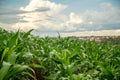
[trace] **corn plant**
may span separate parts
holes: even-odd
[[[20,54],[21,53],[17,53],[16,50],[18,47],[18,43],[19,35],[20,37],[19,31],[17,32],[10,38],[8,38],[7,43],[4,47],[3,50],[4,51],[0,53],[3,53],[1,54],[0,65],[0,80],[5,80],[17,78],[16,76],[18,75],[22,75],[24,72],[25,75],[29,75],[30,76],[34,79],[36,78],[30,74],[35,72],[31,69],[33,68],[31,68],[27,65],[17,64],[16,62],[17,58]],[[30,71],[31,71],[31,73],[27,72]],[[24,71],[27,70],[29,71]]]
[[[39,80],[106,80],[119,80],[120,78],[120,48],[119,50],[120,44],[116,44],[112,43],[112,40],[110,44],[93,42],[94,41],[82,41],[78,39],[72,38],[67,37],[63,38],[58,35],[58,37],[51,37],[45,36],[47,37],[41,37],[35,36],[30,34],[32,30],[31,30],[27,32],[22,32],[18,30],[16,33],[5,31],[7,30],[0,29],[0,80],[7,80],[11,79],[12,80],[26,80],[30,79],[30,80],[34,79]]]

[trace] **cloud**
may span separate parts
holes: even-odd
[[[12,27],[16,29],[19,28],[18,25],[21,25],[20,28],[21,26],[21,29],[25,31],[31,29],[31,28],[36,29],[38,29],[42,31],[43,30],[63,30],[64,28],[61,23],[63,23],[65,19],[64,15],[60,13],[62,12],[61,11],[65,9],[67,7],[66,5],[58,4],[57,4],[53,2],[51,2],[47,0],[31,0],[29,4],[25,7],[20,7],[21,12],[22,11],[24,11],[27,13],[18,14],[17,16],[19,17],[20,21],[21,22],[19,22],[12,26]]]
[[[76,37],[85,36],[120,36],[120,29],[116,30],[107,30],[93,31],[89,31],[79,32],[75,32],[63,33],[65,32],[59,34],[63,37],[72,36],[78,36]]]
[[[68,22],[72,23],[79,24],[83,23],[83,21],[81,17],[72,12],[71,14],[70,12],[69,18],[70,16],[70,21]]]
[[[60,34],[62,37],[73,36],[78,36],[76,37],[83,36],[120,36],[120,29],[116,29],[118,30],[106,30],[92,31],[86,31],[78,32],[80,31],[72,32],[60,32]],[[41,31],[37,29],[32,32],[34,35],[42,36],[40,37],[49,36],[55,37],[53,36],[58,36],[57,32],[53,32],[48,30],[47,34],[45,30],[45,32],[43,31]],[[13,25],[15,26],[13,27],[10,26],[14,24],[9,25],[11,24],[6,24],[0,23],[0,27],[4,29],[8,30],[12,31],[10,30],[15,31],[15,28],[13,28],[16,26],[23,26],[19,24],[15,25]],[[33,26],[29,23],[28,22],[28,26],[30,25],[32,27],[28,27],[31,28],[31,30]],[[22,27],[29,30],[27,26]],[[36,28],[35,26],[34,28]]]
[[[41,31],[49,31],[47,30],[54,31],[83,31],[98,30],[119,29],[120,22],[120,18],[119,13],[120,15],[120,9],[113,6],[109,3],[104,3],[100,4],[100,7],[103,9],[100,11],[86,10],[86,11],[82,13],[78,13],[72,12],[68,15],[62,14],[63,10],[65,10],[67,6],[62,4],[58,4],[47,0],[31,0],[29,4],[28,5],[24,7],[20,7],[20,10],[25,11],[27,12],[25,13],[19,14],[17,15],[19,18],[21,22],[19,22],[12,26],[17,29],[18,27],[16,25],[20,24],[23,30],[28,30],[32,28],[37,29],[39,29]],[[45,5],[47,6],[44,6]]]
[[[23,13],[16,8],[7,6],[6,7],[0,6],[0,22],[7,23],[11,23],[9,24],[14,23],[15,23],[19,21],[19,20],[16,14]]]
[[[80,21],[81,24],[77,25],[74,25],[74,28],[76,28],[76,31],[80,31],[82,30],[86,31],[95,30],[107,30],[116,29],[120,29],[119,24],[120,26],[120,18],[119,13],[120,15],[120,9],[116,7],[112,6],[112,4],[108,3],[103,3],[99,5],[101,6],[100,7],[103,9],[94,11],[92,10],[86,10],[85,12],[78,14],[75,15],[77,16],[79,20],[77,20],[71,19],[75,22]],[[70,22],[69,20],[69,23],[72,23],[72,21]]]
[[[10,31],[15,31],[15,29],[10,27],[14,24],[1,23],[0,21],[0,28]]]
[[[31,29],[37,29],[39,27],[35,25],[37,23],[27,22],[18,22],[20,23],[13,24],[11,27],[11,28],[16,30],[21,29],[19,30],[27,31]]]
[[[64,28],[64,31],[75,31],[77,28],[78,25],[80,29],[80,26],[83,22],[84,24],[84,22],[81,16],[78,15],[73,12],[72,11],[69,15],[67,20],[63,23],[60,25],[64,26],[65,30]]]
[[[86,10],[83,12],[78,13],[72,12],[71,12],[68,14],[64,14],[64,10],[70,9],[69,8],[69,6],[52,2],[48,0],[30,0],[29,4],[24,7],[20,7],[19,9],[20,11],[15,15],[17,15],[17,19],[20,19],[15,21],[19,21],[14,24],[11,24],[10,28],[14,30],[20,29],[24,31],[27,31],[31,29],[35,29],[38,31],[38,35],[40,33],[43,35],[49,33],[47,34],[53,33],[58,31],[59,32],[63,33],[63,35],[69,35],[65,33],[62,32],[70,32],[70,35],[78,35],[80,34],[85,35],[89,35],[91,34],[90,31],[93,31],[94,34],[99,34],[97,33],[103,32],[104,35],[106,34],[107,36],[108,34],[108,33],[112,35],[115,31],[116,34],[116,30],[114,29],[120,29],[119,24],[120,26],[120,18],[119,13],[120,15],[120,9],[116,7],[109,3],[104,3],[100,4],[100,7],[98,7],[102,10]],[[40,32],[44,32],[43,34]],[[104,31],[106,33],[104,34]],[[50,34],[52,35],[54,34]],[[83,32],[84,31],[86,32]],[[113,33],[110,33],[111,32]]]
[[[108,3],[104,2],[106,3],[102,3],[101,6],[103,8],[107,10],[109,9],[113,9],[112,4]]]
[[[120,9],[116,7],[112,6],[112,4],[108,3],[102,3],[101,6],[102,10],[100,11],[91,11],[89,10],[85,12],[84,16],[89,17],[85,19],[88,20],[90,20],[95,22],[97,24],[107,24],[120,23],[120,18],[119,13],[120,15]]]
[[[55,12],[58,12],[66,8],[66,6],[61,4],[57,4],[53,2],[47,1],[49,0],[31,0],[29,4],[30,5],[28,5],[25,7],[21,7],[20,10],[27,11],[34,11],[40,9],[38,10],[42,9],[40,10],[44,9],[47,10],[45,9],[51,10]]]

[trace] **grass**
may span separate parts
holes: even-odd
[[[89,41],[81,41],[79,40],[66,37],[67,38],[62,38],[59,36],[55,38],[47,37],[42,38],[31,35],[30,34],[31,30],[27,32],[23,32],[17,31],[16,33],[5,31],[7,30],[0,29],[0,80],[29,80],[27,79],[34,80],[106,80],[119,80],[120,78],[120,50],[119,48],[120,44],[115,45],[102,43],[98,43]]]

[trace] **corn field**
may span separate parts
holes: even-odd
[[[9,32],[5,30],[1,29],[0,30],[0,80],[120,80],[120,44],[115,45],[111,44],[100,43],[89,41],[83,41],[76,39],[69,38],[67,37],[63,38],[59,36],[55,38],[47,37],[47,36],[42,38],[40,37],[34,36],[30,34],[32,30],[31,30],[27,32],[22,32],[18,30],[17,32]]]

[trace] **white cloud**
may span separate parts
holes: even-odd
[[[97,11],[90,10],[86,10],[86,11],[79,14],[80,13],[71,12],[67,15],[63,14],[63,10],[65,10],[67,6],[62,4],[58,4],[50,1],[48,0],[30,0],[30,2],[27,6],[23,7],[19,7],[21,8],[19,9],[25,13],[18,14],[17,16],[18,16],[20,20],[21,21],[14,24],[10,24],[13,25],[9,28],[13,29],[17,29],[16,30],[20,28],[21,29],[25,31],[28,31],[30,29],[35,29],[41,31],[54,31],[52,32],[61,31],[77,31],[68,34],[64,33],[61,34],[66,35],[74,35],[79,36],[80,34],[83,35],[91,35],[90,29],[91,30],[102,30],[100,31],[93,31],[93,33],[99,35],[97,34],[103,33],[103,35],[107,35],[109,34],[113,35],[115,33],[117,36],[119,32],[120,31],[112,30],[107,31],[107,29],[115,29],[115,24],[120,24],[120,18],[119,13],[120,15],[120,9],[113,6],[109,3],[103,3],[100,5],[101,9],[101,11],[95,10]],[[79,32],[81,31],[86,31],[84,32]],[[67,9],[69,9],[68,7]],[[110,27],[111,26],[113,27]],[[118,26],[117,27],[118,29]]]
[[[23,30],[27,30],[32,28],[46,31],[50,30],[55,31],[78,31],[93,30],[97,30],[101,29],[101,30],[110,28],[109,27],[109,24],[120,24],[120,18],[119,13],[120,15],[120,10],[118,8],[114,7],[109,3],[103,3],[99,6],[101,6],[103,10],[102,11],[98,11],[88,10],[82,13],[78,14],[77,14],[74,12],[72,12],[68,15],[66,15],[62,14],[62,10],[65,10],[67,6],[62,4],[58,4],[47,0],[31,0],[29,4],[25,7],[21,7],[20,10],[27,11],[27,13],[20,14],[17,16],[21,19],[20,20],[24,22],[24,23],[19,22],[15,24],[13,28],[16,28],[14,27],[19,24],[23,25],[21,26]],[[49,10],[37,11],[44,8],[46,8]]]
[[[37,23],[27,22],[20,22],[15,24],[14,24],[10,27],[17,30],[18,29],[25,31],[27,31],[31,29],[37,29],[39,27],[35,25]]]
[[[73,36],[78,36],[76,37],[85,36],[120,36],[120,29],[116,30],[108,30],[94,31],[88,31],[80,32],[76,32],[64,33],[60,33],[62,37]]]
[[[95,11],[89,10],[84,13],[83,14],[83,15],[86,19],[86,21],[90,20],[97,24],[109,24],[120,23],[120,18],[119,13],[120,15],[120,9],[116,7],[112,6],[112,4],[108,3],[103,3],[101,4],[102,10],[100,11]]]
[[[80,31],[65,33],[67,32],[60,32],[60,34],[62,37],[71,36],[78,36],[76,37],[83,36],[120,36],[120,29],[116,29],[118,30],[107,30],[93,31],[88,31],[78,32]],[[9,30],[15,31],[16,26],[21,27],[19,26],[25,25],[24,23],[20,24],[15,24],[17,25],[10,24],[12,25],[8,24],[0,23],[0,27],[4,29]],[[33,33],[33,34],[38,35],[43,37],[48,35],[51,36],[58,36],[57,33],[58,32],[52,32],[54,33],[48,32],[50,33],[42,32],[39,34],[39,30],[36,29]],[[31,28],[32,30],[33,26],[32,23],[27,23],[29,24],[26,24],[26,26],[19,28],[21,30],[23,28],[27,30],[29,30]],[[27,25],[29,26],[32,26],[28,28]],[[34,28],[38,28],[36,27],[34,26]]]
[[[73,13],[75,12],[71,12],[69,15],[68,20],[63,23],[62,25],[65,26],[65,31],[70,31],[77,30],[77,26],[78,24],[80,29],[80,25],[84,23],[84,19],[83,21],[82,16],[78,16],[80,15]]]
[[[102,3],[101,6],[103,8],[107,10],[109,9],[113,9],[112,4],[108,3],[104,2],[106,3]]]
[[[68,22],[72,23],[79,24],[83,23],[83,21],[81,17],[76,14],[72,12],[71,14],[70,12],[69,18],[70,16],[70,21]]]
[[[58,12],[66,8],[66,6],[61,4],[57,4],[53,2],[51,2],[47,0],[31,0],[29,4],[30,5],[28,5],[25,7],[21,7],[20,10],[27,11],[34,11],[38,9],[49,8],[51,10],[49,11],[53,11],[55,12],[53,13]]]
[[[119,13],[120,15],[120,9],[116,7],[112,6],[112,4],[108,3],[102,3],[100,6],[102,7],[101,10],[95,10],[97,11],[93,10],[95,11],[91,10],[87,10],[84,12],[77,15],[78,16],[83,20],[82,25],[79,25],[76,30],[80,30],[78,28],[84,29],[85,31],[88,30],[99,30],[114,29],[120,29],[119,24],[120,26],[120,18]]]
[[[11,24],[1,23],[0,21],[0,28],[2,28],[8,30],[14,30],[12,29],[11,28]]]
[[[70,31],[78,29],[75,26],[83,23],[84,22],[82,18],[82,16],[80,16],[77,14],[76,14],[73,12],[70,13],[69,16],[64,15],[61,13],[59,12],[65,9],[67,7],[64,5],[60,4],[56,4],[56,3],[45,0],[43,1],[44,0],[39,1],[41,0],[31,0],[31,2],[25,7],[21,7],[20,10],[27,11],[31,13],[25,13],[17,15],[19,16],[21,21],[27,21],[23,23],[16,23],[13,27],[15,28],[16,25],[20,24],[25,27],[20,28],[23,30],[27,30],[32,28],[36,29],[37,28],[41,30],[46,30],[46,31],[50,30],[59,31]],[[35,10],[45,7],[44,6],[47,8],[49,8],[49,10],[47,11],[39,12]],[[17,26],[16,30],[18,28]],[[52,21],[53,20],[55,21]],[[37,27],[38,26],[40,27]]]
[[[89,25],[92,25],[94,23],[91,21],[87,23],[91,24]]]
[[[31,29],[31,28],[35,29],[48,30],[62,30],[65,28],[62,25],[63,21],[64,23],[65,18],[63,14],[61,14],[59,13],[67,7],[67,6],[61,4],[57,4],[53,2],[51,2],[47,0],[31,0],[29,4],[25,7],[21,7],[20,10],[25,11],[28,13],[19,14],[18,16],[22,22],[19,22],[12,26],[12,27],[16,29],[20,27],[16,26],[20,24],[21,25],[21,29],[25,31]],[[47,10],[40,11],[38,11],[44,8],[46,8],[49,10],[45,11]]]
[[[36,12],[32,12],[30,13],[26,13],[17,15],[21,18],[19,19],[27,22],[34,22],[42,20],[45,20],[47,16],[47,14],[46,13]]]

